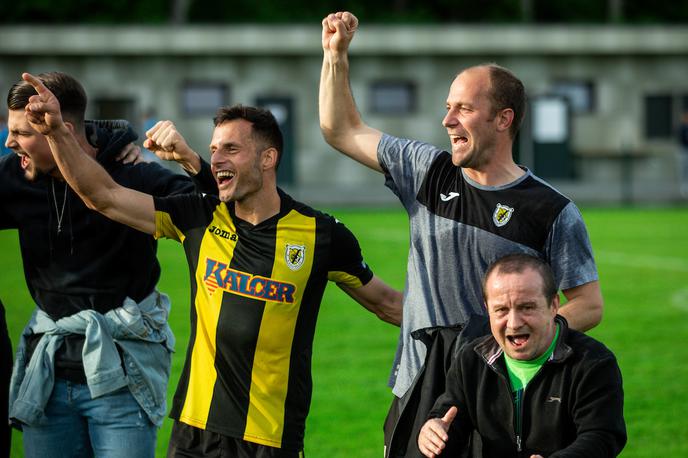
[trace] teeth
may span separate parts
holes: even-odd
[[[528,335],[511,335],[513,336],[508,336],[508,338],[513,344],[517,345],[521,345],[525,343],[528,339]]]
[[[219,171],[215,174],[219,178],[233,178],[235,174],[233,172],[227,171]]]

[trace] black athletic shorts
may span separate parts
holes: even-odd
[[[175,420],[173,427],[168,448],[167,458],[292,458],[304,458],[304,451],[291,451],[249,442],[242,439],[230,437],[193,427]]]

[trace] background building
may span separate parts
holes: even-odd
[[[445,130],[441,125],[446,95],[454,73],[467,66],[491,60],[513,70],[525,83],[532,104],[516,151],[520,161],[578,201],[609,202],[671,201],[679,198],[676,131],[682,112],[688,109],[688,26],[596,25],[362,25],[352,45],[352,88],[363,117],[371,125],[390,133],[449,146]],[[126,118],[140,130],[153,117],[173,120],[197,152],[207,154],[214,113],[219,105],[241,103],[271,107],[286,133],[287,153],[281,166],[279,182],[296,196],[317,204],[382,204],[394,201],[394,196],[384,188],[381,176],[332,151],[319,132],[317,103],[321,58],[320,25],[142,26],[26,26],[0,26],[0,91],[5,95],[11,84],[20,78],[21,72],[64,71],[82,80],[90,97],[89,118]]]

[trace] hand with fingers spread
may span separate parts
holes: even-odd
[[[458,412],[458,407],[452,406],[442,418],[434,418],[427,421],[423,426],[419,434],[418,441],[418,446],[423,455],[429,458],[434,458],[442,453],[449,437],[447,433]]]
[[[28,103],[25,107],[26,118],[34,129],[44,135],[49,135],[55,131],[65,127],[61,112],[60,104],[56,96],[36,77],[28,73],[22,73],[22,79],[32,85],[37,93],[29,98]]]
[[[175,125],[169,120],[159,121],[150,129],[146,133],[146,139],[143,144],[144,147],[153,152],[161,159],[176,161],[192,174],[196,174],[200,169],[200,159],[196,152],[191,149],[184,138],[178,131]]]
[[[346,53],[350,43],[358,27],[358,19],[352,14],[348,12],[331,13],[323,19],[322,24],[323,28],[322,33],[322,45],[325,52],[336,53]]]

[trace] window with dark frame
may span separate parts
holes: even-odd
[[[371,113],[389,115],[402,115],[414,113],[417,109],[417,91],[416,86],[413,82],[407,81],[394,81],[387,80],[374,82],[370,85],[369,92],[369,109]]]
[[[596,99],[595,86],[593,82],[584,80],[580,81],[572,80],[560,80],[554,82],[550,92],[555,95],[559,95],[564,97],[568,100],[573,114],[584,114],[593,113],[596,109]]]
[[[227,105],[229,98],[229,88],[226,83],[205,81],[188,81],[183,84],[181,94],[182,112],[188,116],[210,116],[214,115],[219,107]]]
[[[644,99],[644,117],[645,137],[652,140],[661,139],[670,139],[673,135],[673,96],[670,94],[654,94],[652,95],[646,95]]]

